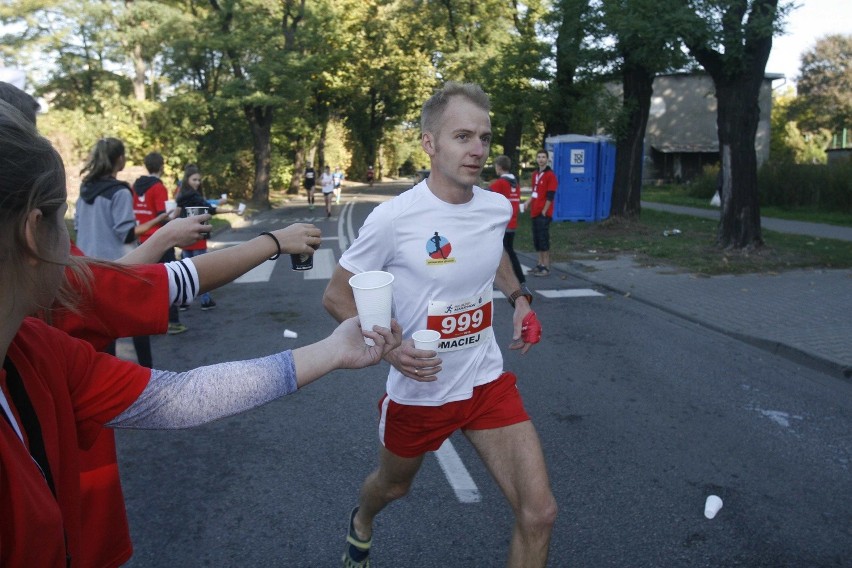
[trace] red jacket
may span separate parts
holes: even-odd
[[[134,182],[133,189],[134,202],[133,207],[137,223],[141,225],[157,217],[167,209],[165,203],[168,199],[168,191],[159,178],[152,176],[144,176],[139,178]],[[162,226],[156,225],[138,237],[139,242],[143,243]]]
[[[83,550],[82,526],[83,508],[80,491],[79,448],[89,448],[105,423],[117,416],[135,401],[150,379],[150,370],[96,351],[89,344],[73,338],[37,319],[26,318],[8,349],[7,356],[17,369],[40,425],[42,440],[56,492],[54,496],[27,449],[33,445],[25,432],[26,447],[7,421],[0,420],[0,563],[3,567],[64,567],[66,563],[66,539],[73,566],[77,566]],[[23,424],[19,411],[10,397],[5,370],[0,370],[0,382],[17,424]],[[102,534],[88,538],[105,538]]]
[[[490,190],[504,195],[510,202],[512,206],[512,215],[507,225],[507,230],[511,231],[517,229],[517,220],[519,212],[520,198],[520,188],[518,183],[513,174],[504,174],[492,183],[489,188]]]
[[[551,205],[548,209],[546,217],[552,217],[553,211],[553,203],[558,186],[558,182],[554,172],[548,165],[543,171],[535,170],[532,176],[532,193],[530,207],[530,213],[533,218],[541,215],[546,201],[551,201]]]
[[[94,275],[92,292],[81,294],[78,314],[56,309],[52,315],[52,325],[72,336],[85,340],[98,350],[102,350],[116,338],[166,333],[168,323],[169,286],[167,272],[163,264],[141,265],[120,269],[91,264]],[[82,508],[81,554],[72,560],[75,568],[113,568],[125,564],[132,555],[132,545],[117,461],[114,433],[111,429],[103,428],[89,449],[80,451],[80,488]],[[82,256],[81,251],[72,245],[72,254]],[[66,274],[74,284],[74,274],[69,270]],[[125,298],[134,298],[131,303]],[[81,286],[74,287],[82,292]]]

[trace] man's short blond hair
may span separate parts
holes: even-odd
[[[477,83],[461,83],[453,81],[448,81],[425,102],[422,108],[421,119],[421,132],[430,132],[437,135],[443,113],[452,98],[458,96],[464,97],[478,107],[487,112],[490,111],[490,98]]]

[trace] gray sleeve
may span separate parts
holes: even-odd
[[[117,428],[154,429],[176,429],[193,427],[254,408],[297,390],[295,367],[291,350],[269,356],[245,361],[229,362],[207,366],[180,373],[152,369],[150,382],[132,405],[106,425]]]

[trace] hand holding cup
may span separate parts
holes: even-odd
[[[421,382],[433,381],[437,379],[437,374],[441,369],[442,360],[437,357],[441,336],[439,331],[427,329],[415,331],[412,335],[413,351],[405,349],[403,354],[411,357],[410,370],[403,365],[396,367],[409,377]]]
[[[321,238],[322,232],[317,226],[307,223],[294,223],[284,228],[273,231],[272,232],[280,244],[281,254],[297,254],[306,253],[312,255],[321,245],[322,240]]]
[[[337,364],[338,368],[360,368],[378,363],[389,352],[397,348],[402,343],[402,330],[396,320],[391,320],[388,328],[377,331],[371,330],[367,332],[362,330],[357,317],[353,317],[342,322],[330,337],[333,341],[334,349],[333,351],[338,359]],[[366,342],[365,333],[370,336],[370,343]]]
[[[389,328],[390,324],[392,307],[392,283],[395,277],[388,272],[380,271],[368,271],[354,275],[349,279],[362,329],[371,332],[374,326]],[[371,345],[371,339],[365,338],[366,344]]]

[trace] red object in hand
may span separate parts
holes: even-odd
[[[534,311],[530,311],[523,320],[521,338],[526,343],[535,344],[540,341],[542,333],[542,327]]]

